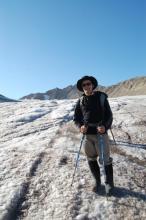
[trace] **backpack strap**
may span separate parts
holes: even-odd
[[[106,96],[105,93],[100,93],[100,104],[102,115],[102,119],[104,119],[104,104]]]
[[[104,105],[105,99],[106,97],[104,93],[101,93],[100,96],[100,103],[102,110],[104,109]]]

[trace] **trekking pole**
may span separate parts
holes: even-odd
[[[114,137],[114,135],[112,129],[110,129],[110,131],[112,135],[112,137],[114,141],[114,142],[116,146],[116,141]]]
[[[101,153],[102,165],[104,177],[105,187],[106,198],[108,196],[108,192],[109,190],[106,183],[106,176],[105,167],[104,152],[104,144],[103,135],[102,134],[98,134],[100,135],[100,147]]]
[[[71,185],[72,187],[72,183],[73,184],[76,171],[78,163],[79,158],[82,145],[85,135],[84,133],[83,136],[82,136],[79,149],[76,161],[76,163],[73,176]]]
[[[99,133],[98,132],[100,139],[99,138],[100,146],[101,156],[102,164],[103,172],[105,185],[105,189],[106,197],[108,196],[108,190],[106,182],[106,176],[105,167],[104,152],[104,146],[105,144],[103,138],[103,134]],[[96,125],[98,126],[102,126],[102,120]]]

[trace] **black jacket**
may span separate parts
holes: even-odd
[[[93,95],[89,96],[86,96],[84,93],[82,96],[77,102],[74,113],[74,121],[77,126],[80,127],[83,125],[98,124],[100,121],[105,127],[106,131],[110,128],[113,120],[112,112],[108,101],[107,98],[108,96],[104,93],[99,91],[95,91]],[[88,127],[87,134],[95,134],[97,133],[96,128],[97,127],[89,126]],[[102,98],[104,102],[102,104],[101,100],[101,96],[102,94]]]

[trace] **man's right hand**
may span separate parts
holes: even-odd
[[[86,133],[87,131],[87,126],[83,125],[80,127],[80,132],[82,133]]]

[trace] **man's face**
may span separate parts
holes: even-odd
[[[93,85],[91,81],[90,80],[86,80],[82,82],[82,87],[84,92],[88,93],[92,93],[93,89]]]

